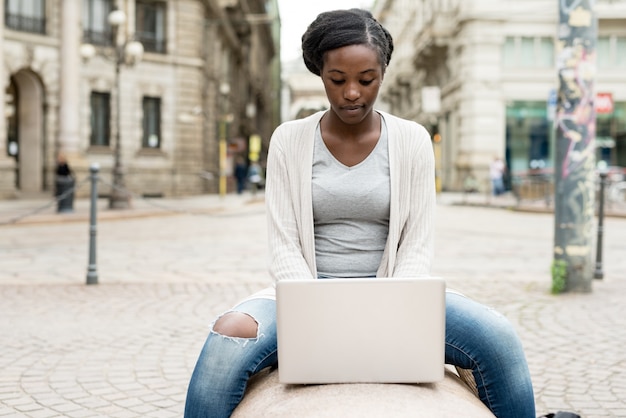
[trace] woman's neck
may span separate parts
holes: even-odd
[[[377,136],[380,134],[381,124],[381,117],[379,113],[375,111],[371,111],[362,121],[356,124],[345,124],[331,109],[323,115],[320,123],[323,136],[339,137],[347,141],[358,141],[373,134]]]
[[[370,154],[377,144],[380,137],[381,127],[381,116],[377,112],[373,112],[360,122],[356,124],[347,124],[341,121],[331,110],[324,115],[320,123],[320,126],[322,138],[327,148],[334,157],[343,164],[349,167],[355,166],[364,160]]]

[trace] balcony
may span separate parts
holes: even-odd
[[[6,13],[5,16],[5,24],[7,28],[19,31],[40,34],[45,34],[46,28],[46,23],[45,18],[41,17],[36,17]]]
[[[112,31],[99,31],[88,29],[83,29],[83,42],[95,45],[102,46],[113,46],[113,36]]]
[[[156,35],[152,32],[136,32],[136,37],[138,41],[142,44],[146,52],[152,52],[156,53],[165,54],[166,52],[166,40]]]

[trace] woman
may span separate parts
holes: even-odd
[[[331,108],[302,120],[288,122],[278,127],[272,138],[268,157],[266,191],[270,253],[270,274],[276,280],[348,277],[411,277],[429,275],[432,256],[435,202],[433,153],[428,132],[419,125],[373,109],[393,48],[391,35],[366,11],[353,9],[321,13],[302,37],[303,58],[307,68],[322,79]],[[204,346],[190,382],[185,417],[228,417],[241,400],[249,377],[263,368],[277,364],[274,289],[270,288],[250,297],[217,319]],[[511,326],[501,315],[456,293],[448,292],[446,296],[446,362],[464,369],[471,369],[482,401],[499,417],[535,417],[534,397],[527,366],[520,343]]]

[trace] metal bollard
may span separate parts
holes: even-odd
[[[91,191],[90,202],[90,214],[89,237],[89,260],[86,284],[98,284],[98,278],[96,260],[96,234],[97,228],[96,224],[97,202],[98,194],[97,189],[99,166],[96,162],[90,166]]]
[[[599,196],[598,219],[596,251],[596,259],[594,275],[594,279],[603,279],[602,250],[603,252],[602,241],[603,243],[604,215],[605,187],[607,176],[607,172],[604,170],[600,170],[600,187]]]

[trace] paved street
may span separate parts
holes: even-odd
[[[265,223],[262,199],[231,195],[161,201],[162,206],[175,209],[169,212],[138,203],[136,208],[124,214],[101,211],[97,231],[97,285],[86,285],[89,238],[85,202],[77,202],[76,214],[62,215],[46,212],[13,224],[0,225],[0,417],[182,417],[186,387],[211,319],[243,297],[269,283],[265,270]],[[435,273],[447,279],[448,286],[495,307],[510,318],[525,344],[535,388],[538,414],[560,410],[576,411],[585,417],[626,417],[626,326],[626,218],[605,218],[604,280],[594,280],[592,294],[549,295],[554,215],[455,204],[455,199],[441,195],[438,209]],[[28,204],[4,207],[0,201],[0,215],[28,211]]]

